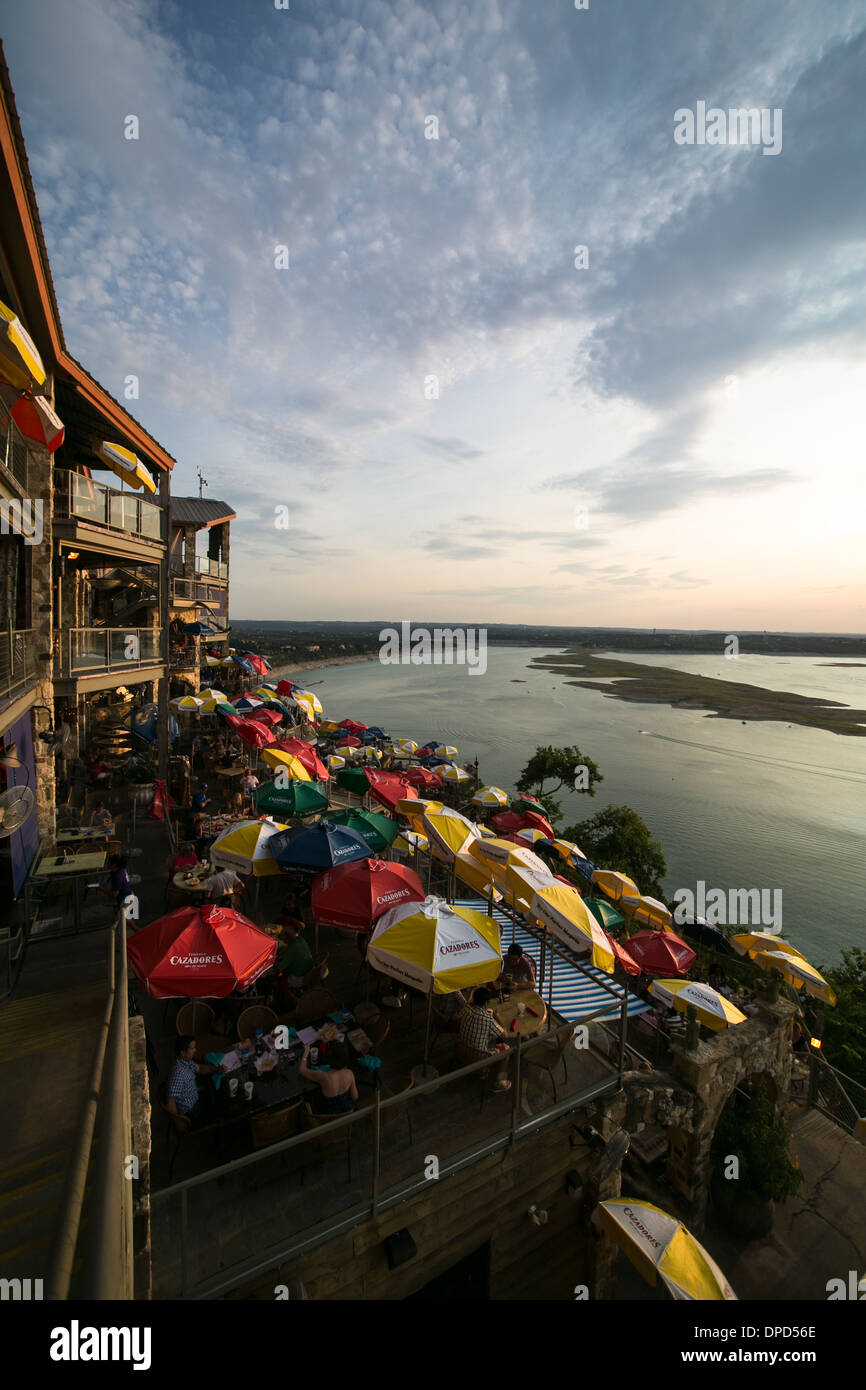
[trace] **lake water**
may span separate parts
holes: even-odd
[[[732,721],[655,704],[631,704],[571,685],[548,672],[527,670],[531,657],[549,654],[551,649],[488,647],[486,675],[470,675],[466,667],[384,666],[377,661],[314,670],[292,677],[316,689],[329,718],[353,717],[423,743],[434,737],[457,745],[462,765],[478,757],[482,780],[510,790],[537,745],[576,745],[597,763],[605,779],[594,796],[559,792],[567,824],[590,817],[610,803],[633,806],[661,844],[668,862],[667,895],[703,880],[709,888],[782,889],[783,933],[817,965],[835,963],[845,945],[865,945],[866,859],[863,830],[866,805],[866,740],[782,724]],[[737,661],[707,656],[631,655],[636,661],[839,700],[843,704],[866,708],[866,669],[825,667],[826,657],[740,657]]]

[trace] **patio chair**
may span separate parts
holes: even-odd
[[[564,1079],[567,1080],[567,1066],[565,1060],[565,1053],[575,1033],[575,1026],[571,1024],[557,1031],[555,1041],[543,1042],[537,1046],[529,1049],[521,1055],[521,1065],[532,1066],[547,1072],[550,1077],[554,1093],[554,1104],[558,1102],[556,1082],[554,1072],[561,1061],[563,1066]]]
[[[299,1112],[304,1102],[300,1099],[278,1110],[250,1116],[250,1124],[254,1148],[259,1149],[276,1143],[295,1134],[298,1127]],[[285,1160],[286,1154],[280,1155]]]
[[[176,1030],[179,1035],[187,1035],[197,1037],[212,1033],[215,1014],[213,1008],[204,1001],[193,999],[180,1007],[176,1016]]]
[[[264,1033],[270,1033],[278,1022],[278,1016],[272,1009],[262,1004],[258,1004],[246,1007],[237,1019],[237,1036],[239,1040],[253,1038],[256,1032],[260,1030]]]
[[[299,1031],[321,1017],[325,1016],[339,1007],[339,1000],[329,991],[324,989],[312,990],[303,996],[299,1002],[293,1018],[294,1027]]]
[[[484,1103],[488,1096],[496,1094],[510,1094],[510,1088],[506,1091],[498,1090],[499,1070],[497,1063],[507,1059],[509,1054],[496,1054],[497,1062],[492,1062],[485,1068],[479,1068],[470,1079],[478,1086],[480,1094],[479,1111],[483,1108]],[[477,1052],[460,1042],[458,1037],[455,1052],[455,1058],[458,1069],[481,1060]],[[511,1079],[505,1072],[502,1079]]]
[[[369,1022],[364,1030],[373,1045],[370,1051],[370,1055],[378,1055],[378,1049],[387,1038],[390,1032],[391,1022],[390,1018],[381,1014]]]
[[[317,1144],[323,1147],[345,1145],[347,1154],[347,1181],[351,1183],[352,1140],[354,1125],[344,1125],[335,1131],[328,1132],[330,1126],[338,1116],[327,1116],[315,1114],[308,1101],[303,1101],[307,1129],[317,1131],[316,1138]],[[301,1179],[304,1185],[306,1164],[303,1165]],[[347,1110],[346,1114],[354,1113]]]

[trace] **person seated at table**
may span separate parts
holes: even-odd
[[[330,1070],[316,1070],[308,1067],[309,1046],[305,1046],[302,1060],[298,1069],[300,1076],[318,1084],[321,1089],[321,1095],[314,1097],[313,1110],[318,1115],[338,1115],[353,1110],[359,1098],[355,1076],[351,1069],[349,1053],[346,1044],[334,1041],[327,1045],[325,1060]]]
[[[192,1127],[207,1121],[207,1109],[196,1084],[197,1075],[207,1076],[223,1071],[225,1067],[195,1062],[196,1040],[192,1035],[180,1035],[175,1042],[176,1059],[166,1087],[166,1108],[171,1114],[189,1117]]]
[[[199,861],[194,847],[192,843],[184,843],[171,860],[171,870],[172,874],[187,868],[195,868]]]
[[[459,1032],[459,1016],[468,1003],[464,994],[459,990],[440,996],[434,996],[434,1004],[440,1014],[448,1023],[447,1032]]]
[[[524,954],[523,949],[518,943],[514,942],[508,948],[506,955],[503,959],[503,966],[502,973],[503,979],[510,979],[515,988],[527,988],[534,989],[536,982],[536,968],[534,960],[530,957]]]
[[[126,866],[127,862],[125,857],[116,854],[111,856],[108,862],[110,873],[108,883],[101,886],[101,892],[106,896],[113,899],[116,907],[120,909],[127,898],[130,894],[131,886]]]
[[[284,926],[295,925],[297,932],[302,932],[305,927],[303,916],[297,893],[293,891],[285,896],[280,912],[274,920]]]
[[[202,811],[209,805],[211,800],[208,795],[208,787],[206,782],[201,782],[198,790],[192,797],[192,808],[193,812]]]
[[[242,793],[237,790],[228,795],[228,809],[230,814],[240,816],[244,813],[244,801]]]
[[[493,995],[484,987],[474,990],[471,1002],[467,1004],[460,1016],[459,1043],[466,1052],[473,1056],[473,1060],[480,1060],[498,1051],[508,1051],[507,1033],[494,1016],[492,1009],[486,1006]],[[496,1070],[497,1079],[494,1086],[495,1091],[508,1091],[512,1083],[504,1077],[509,1065],[507,1057]],[[495,1038],[503,1039],[496,1043]]]
[[[109,831],[113,829],[113,817],[103,801],[99,800],[94,807],[91,812],[88,819],[88,825],[92,827],[98,827]]]
[[[230,869],[220,869],[204,882],[203,889],[209,894],[211,901],[225,907],[232,907],[235,895],[240,895],[244,890],[245,886],[241,878]]]
[[[303,924],[294,919],[282,917],[277,919],[283,924],[284,932],[285,948],[278,962],[283,982],[290,989],[297,989],[303,986],[305,975],[313,968],[314,962],[309,946],[300,933],[303,929]],[[288,989],[283,989],[282,993],[289,993]]]

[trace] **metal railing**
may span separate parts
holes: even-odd
[[[370,1219],[430,1188],[423,1155],[413,1166],[414,1172],[386,1183],[382,1138],[382,1116],[415,1103],[416,1099],[452,1088],[490,1068],[502,1066],[504,1053],[492,1055],[383,1099],[377,1086],[371,1105],[330,1121],[325,1128],[314,1129],[278,1142],[151,1194],[151,1209],[154,1226],[167,1205],[180,1204],[171,1208],[171,1237],[179,1265],[180,1287],[172,1297],[214,1298]],[[305,1157],[316,1150],[324,1132],[331,1138],[346,1129],[350,1152],[358,1153],[361,1147],[356,1135],[356,1126],[372,1126],[371,1142],[363,1149],[362,1160],[366,1162],[365,1193],[359,1202],[353,1190],[348,1193],[345,1207],[324,1220],[317,1220],[312,1202],[294,1209],[306,1225],[277,1239],[250,1258],[226,1265],[228,1253],[222,1241],[213,1250],[213,1266],[208,1268],[207,1249],[190,1232],[190,1196],[240,1173],[257,1180],[256,1168],[297,1149]],[[560,1021],[548,1033],[516,1043],[507,1058],[512,1074],[510,1117],[495,1122],[490,1132],[475,1145],[438,1158],[438,1179],[446,1178],[524,1140],[564,1115],[584,1107],[600,1096],[621,1089],[621,1074],[614,1071],[524,1119],[521,1115],[521,1057],[529,1048],[538,1048],[544,1038],[566,1026]],[[215,1190],[205,1198],[205,1207],[213,1210],[218,1201]],[[279,1228],[276,1212],[269,1224],[272,1232]],[[422,1155],[427,1142],[411,1146]]]
[[[205,575],[211,578],[222,579],[228,579],[229,567],[227,563],[206,557],[195,556],[195,569],[197,574]]]
[[[126,918],[122,909],[113,925],[109,943],[106,1004],[79,1126],[67,1172],[67,1180],[50,1257],[46,1297],[62,1301],[69,1298],[76,1252],[83,1243],[82,1297],[97,1300],[133,1299],[134,1293],[133,1264],[133,1183],[126,1178],[127,1157],[132,1151],[126,939]],[[95,1165],[92,1197],[87,1211],[87,1242],[81,1242],[86,1183],[91,1160]]]
[[[810,1070],[807,1102],[849,1133],[853,1133],[860,1120],[866,1117],[866,1087],[836,1069],[814,1050],[810,1050]]]
[[[158,542],[162,540],[162,525],[163,509],[132,492],[122,492],[74,472],[58,469],[54,473],[56,490],[55,503],[55,520],[80,520]]]
[[[10,695],[37,675],[35,631],[31,629],[14,629],[10,626],[0,632],[0,698]]]
[[[19,432],[13,422],[12,429],[8,429],[8,421],[3,418],[6,408],[0,403],[0,420],[4,420],[0,428],[0,461],[25,493],[28,487],[28,455],[25,441],[14,437]]]
[[[111,628],[91,627],[70,629],[61,638],[61,675],[65,678],[108,672],[131,672],[144,666],[151,666],[160,662],[161,628]]]

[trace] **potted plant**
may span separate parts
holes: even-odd
[[[747,1099],[736,1092],[724,1110],[717,1126],[712,1145],[711,1159],[714,1170],[711,1185],[713,1203],[726,1228],[745,1240],[758,1239],[769,1233],[773,1222],[774,1204],[796,1194],[803,1180],[803,1174],[788,1156],[789,1129],[785,1114],[776,1112],[764,1085],[756,1085]],[[739,1170],[737,1178],[725,1177],[730,1156],[738,1158]]]
[[[152,802],[155,791],[155,780],[157,771],[155,754],[153,750],[149,749],[136,755],[127,767],[126,776],[127,781],[130,785],[130,798],[139,805],[148,805]]]

